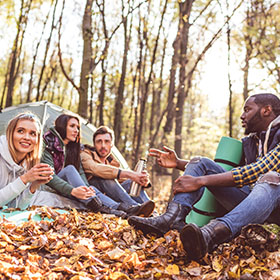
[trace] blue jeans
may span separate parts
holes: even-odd
[[[202,158],[195,158],[190,161],[187,165],[183,175],[190,175],[195,177],[213,174],[216,174],[225,172],[227,171],[218,164],[212,160],[204,157],[200,157]],[[203,187],[198,190],[193,192],[185,193],[179,193],[174,195],[173,201],[179,204],[181,204],[191,209],[194,204],[202,197],[204,191],[204,187]]]
[[[215,197],[218,202],[229,212],[222,217],[216,219],[225,223],[230,228],[233,237],[240,232],[242,227],[251,223],[262,223],[266,221],[272,222],[280,225],[280,183],[262,182],[259,180],[251,191],[251,187],[246,185],[241,188],[235,187],[207,187]],[[201,158],[199,159],[190,161],[185,170],[184,175],[200,176],[227,172],[223,168],[213,161],[207,158]],[[188,193],[179,193],[174,196],[173,201],[174,201],[190,208],[201,198],[204,188],[202,188],[194,192]]]
[[[209,191],[214,195],[216,199],[225,209],[225,210],[230,211],[243,200],[247,197],[251,190],[249,186],[245,186],[241,188],[235,187],[208,187]],[[218,164],[212,160],[207,158],[201,157],[203,158],[196,158],[191,160],[187,166],[185,170],[184,175],[189,175],[197,177],[200,176],[215,174],[228,172]],[[194,192],[186,193],[180,193],[175,195],[173,199],[174,202],[181,204],[191,209],[194,204],[200,199],[204,191],[205,186]],[[234,229],[229,226],[232,230]]]
[[[224,198],[225,204],[232,204],[233,210],[228,213],[224,216],[217,219],[225,223],[230,229],[232,233],[232,237],[239,233],[243,226],[245,226],[251,223],[263,223],[266,221],[280,225],[280,183],[273,183],[259,180],[255,185],[252,190],[243,200],[238,203],[236,201],[232,203],[232,199],[231,194]]]
[[[99,189],[100,191],[108,196],[118,202],[124,202],[131,205],[136,205],[141,204],[149,200],[149,198],[143,189],[141,190],[140,195],[140,196],[135,198],[130,196],[128,193],[130,189],[131,180],[127,180],[125,181],[121,184],[116,180],[111,180],[105,179],[98,177],[93,177],[93,178],[89,180],[89,183]]]
[[[66,181],[75,188],[81,186],[85,186],[85,182],[84,182],[76,168],[72,165],[68,165],[60,171],[57,175],[58,176],[62,179]],[[95,191],[97,197],[99,197],[103,204],[108,207],[115,209],[117,209],[119,205],[120,204],[113,200],[109,197],[100,192],[96,187],[92,186]],[[84,200],[79,200],[86,204],[92,199],[91,198]],[[71,198],[76,199],[72,195]]]
[[[137,197],[132,197],[135,201],[141,204],[145,202],[150,200],[149,196],[147,194],[144,190],[143,187],[140,192],[140,195]],[[132,181],[129,179],[120,184],[126,191],[128,193],[130,192],[130,188]]]

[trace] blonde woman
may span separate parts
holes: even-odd
[[[53,169],[48,164],[40,163],[41,129],[41,125],[39,119],[34,115],[30,113],[22,113],[11,120],[8,125],[6,131],[6,135],[0,136],[0,206],[6,206],[24,209],[28,207],[31,200],[34,194],[40,185],[48,183],[52,179]]]

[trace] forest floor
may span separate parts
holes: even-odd
[[[170,231],[162,237],[144,236],[141,231],[136,230],[128,224],[127,220],[110,215],[104,215],[87,212],[78,212],[74,210],[69,213],[59,214],[55,210],[45,207],[35,208],[42,218],[46,217],[53,220],[44,220],[37,222],[32,220],[16,225],[4,219],[0,221],[0,279],[69,279],[74,280],[103,279],[107,280],[138,279],[172,279],[176,280],[189,279],[280,279],[280,252],[277,239],[271,235],[267,236],[259,235],[265,241],[259,246],[253,247],[246,242],[246,238],[241,235],[230,243],[220,245],[216,251],[207,255],[199,262],[189,261],[183,249],[177,231]],[[160,193],[154,198],[159,214],[164,211],[170,192],[170,183],[163,178],[159,178],[155,188],[161,185]],[[265,246],[271,243],[275,246]]]

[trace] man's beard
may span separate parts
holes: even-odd
[[[262,121],[261,115],[260,112],[261,108],[260,108],[251,119],[247,122],[247,126],[245,130],[245,134],[247,135],[253,132],[257,132],[256,129],[256,125],[261,121]]]
[[[109,151],[105,149],[101,149],[98,151],[96,150],[97,153],[100,158],[107,158],[109,156],[110,152],[107,152]],[[103,150],[105,153],[105,155],[103,154],[102,153]]]

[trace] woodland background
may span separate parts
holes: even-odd
[[[187,0],[70,0],[0,0],[0,108],[33,101],[47,100],[78,113],[96,126],[104,124],[113,128],[116,135],[116,145],[132,166],[151,146],[160,148],[164,144],[175,148],[178,155],[186,159],[198,154],[213,157],[219,140],[222,135],[240,138],[243,133],[239,118],[244,100],[251,94],[261,92],[279,93],[280,70],[279,66],[280,40],[280,2],[272,0]],[[220,84],[226,84],[225,91],[216,93],[210,90],[214,85],[218,89]],[[213,80],[209,79],[209,90],[205,84],[205,74],[213,74]],[[224,53],[223,68],[214,63]],[[226,103],[222,107],[218,106],[220,99],[225,99]],[[173,179],[179,175],[174,170]]]

